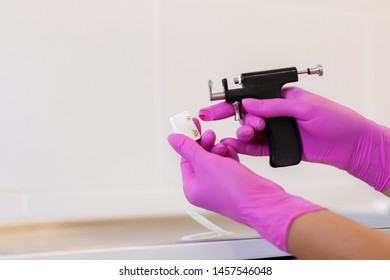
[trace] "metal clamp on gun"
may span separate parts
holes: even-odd
[[[223,100],[233,104],[235,111],[235,120],[242,120],[241,107],[240,103],[242,99],[249,98],[264,99],[281,98],[281,89],[286,83],[297,82],[299,74],[306,74],[310,75],[315,74],[323,76],[323,67],[317,64],[317,67],[299,71],[294,67],[264,71],[256,72],[244,73],[234,79],[234,83],[242,86],[239,88],[229,89],[227,79],[222,79],[223,92],[217,93],[212,93],[212,80],[209,81],[210,101]],[[301,160],[301,146],[299,133],[295,119],[290,117],[277,117],[275,118],[269,118],[265,119],[266,125],[265,129],[269,144],[270,164],[273,167],[284,167],[298,164]]]

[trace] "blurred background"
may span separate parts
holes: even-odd
[[[210,105],[207,81],[213,79],[215,91],[221,91],[221,78],[231,80],[240,73],[295,66],[300,70],[322,63],[325,76],[302,76],[295,85],[343,104],[384,125],[390,125],[388,66],[390,62],[390,37],[386,35],[390,25],[390,2],[382,0],[334,0],[324,1],[302,0],[295,1],[281,0],[81,0],[74,1],[47,0],[0,0],[0,224],[39,220],[178,215],[193,207],[188,204],[182,192],[179,158],[165,141],[171,129],[168,118],[186,109],[196,116],[200,108]],[[243,157],[242,161],[259,174],[277,182],[290,192],[299,195],[336,211],[349,212],[382,212],[390,210],[382,196],[346,173],[331,167],[306,163],[283,169],[274,169],[269,166],[268,159]],[[219,138],[234,136],[238,124],[231,118],[220,122],[202,123],[204,129],[213,128]]]

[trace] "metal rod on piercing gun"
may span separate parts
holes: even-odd
[[[257,72],[243,73],[234,79],[234,83],[242,86],[239,88],[229,89],[227,79],[222,79],[223,92],[215,93],[212,92],[213,82],[209,80],[210,101],[223,100],[233,104],[235,111],[235,120],[242,120],[240,101],[245,98],[267,99],[276,98],[281,98],[281,89],[286,83],[297,82],[299,74],[306,74],[311,75],[316,74],[322,77],[323,73],[323,68],[321,64],[314,68],[308,68],[299,72],[296,67],[277,69]],[[269,118],[265,119],[266,125],[266,133],[269,143],[270,165],[273,167],[282,167],[296,165],[301,161],[301,155],[300,138],[299,133],[295,119],[290,117],[278,117],[274,118]]]

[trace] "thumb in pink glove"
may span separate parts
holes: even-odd
[[[310,162],[323,163],[331,165],[347,171],[352,175],[364,181],[379,191],[384,191],[390,186],[390,130],[367,119],[350,109],[327,99],[298,88],[284,88],[282,92],[282,98],[265,100],[249,99],[243,100],[242,105],[246,112],[245,121],[246,125],[237,130],[237,139],[225,139],[221,142],[236,149],[239,153],[262,156],[268,154],[268,145],[262,131],[264,124],[263,118],[268,118],[284,116],[291,117],[296,119],[302,142],[302,159]],[[220,104],[216,106],[203,109],[200,114],[201,118],[210,120],[223,118],[231,114],[226,104]]]
[[[205,150],[200,144],[181,134],[173,134],[168,137],[169,143],[182,158],[181,163],[182,176],[184,192],[189,202],[195,205],[223,215],[254,228],[261,235],[282,250],[287,251],[286,242],[289,228],[293,220],[301,215],[323,209],[303,199],[286,193],[280,186],[256,174],[249,169],[232,158],[220,156]]]

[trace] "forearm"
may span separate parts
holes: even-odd
[[[322,210],[302,215],[294,220],[290,227],[287,240],[288,251],[293,255],[301,259],[390,259],[390,234],[375,230],[362,225],[336,214],[326,210]]]

